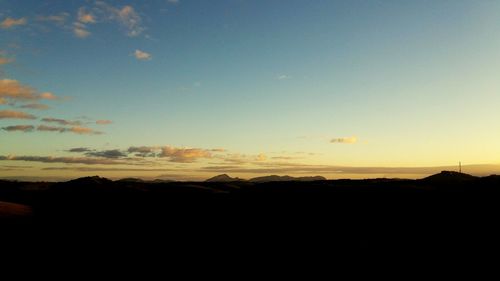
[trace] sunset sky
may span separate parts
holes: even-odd
[[[39,179],[53,180],[95,175],[113,178],[132,177],[186,180],[200,180],[223,173],[244,178],[273,174],[298,176],[322,175],[328,178],[421,177],[446,169],[456,169],[461,160],[465,172],[477,175],[500,173],[500,1],[440,1],[226,0],[75,1],[59,0],[0,0],[0,178]]]

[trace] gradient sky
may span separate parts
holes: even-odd
[[[377,1],[233,0],[221,1],[169,0],[133,1],[0,0],[0,164],[0,177],[66,178],[96,174],[113,178],[128,177],[187,179],[201,179],[222,173],[245,178],[269,174],[290,175],[323,175],[329,178],[404,177],[418,178],[445,169],[454,169],[461,160],[466,171],[475,174],[500,173],[500,109],[500,1]]]

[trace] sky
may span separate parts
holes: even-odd
[[[53,180],[95,175],[112,178],[135,177],[150,179],[200,180],[223,173],[244,178],[273,174],[299,176],[322,175],[328,178],[421,177],[446,169],[456,170],[460,160],[465,172],[477,175],[500,174],[500,132],[498,128],[500,97],[500,1],[427,1],[219,0],[210,1],[184,0],[118,1],[106,0],[0,0],[0,178],[37,179]]]

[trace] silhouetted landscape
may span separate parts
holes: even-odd
[[[496,223],[500,208],[500,176],[476,177],[462,173],[444,172],[418,180],[393,179],[339,180],[326,180],[321,177],[299,178],[272,176],[245,180],[224,175],[217,176],[203,182],[147,181],[131,178],[113,181],[99,177],[86,177],[64,182],[32,182],[0,181],[0,215],[3,233],[13,239],[24,239],[23,245],[35,245],[64,238],[87,236],[87,239],[103,241],[113,238],[127,239],[127,247],[144,243],[156,247],[176,247],[185,242],[189,242],[189,247],[222,246],[237,245],[241,248],[268,245],[284,251],[306,249],[365,251],[394,251],[404,253],[432,251],[436,252],[491,251],[498,246]]]

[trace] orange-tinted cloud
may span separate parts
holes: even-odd
[[[8,110],[3,110],[1,111],[0,112],[0,119],[36,119],[37,117],[30,114],[24,113],[24,112]]]
[[[10,63],[14,61],[14,59],[4,57],[0,56],[0,65],[4,65]]]
[[[96,21],[95,17],[92,13],[88,12],[87,11],[84,7],[81,7],[78,11],[78,21],[82,23],[88,24],[89,23],[96,23]]]
[[[76,127],[72,127],[66,130],[68,132],[70,132],[78,134],[93,134],[95,135],[102,134],[102,132],[93,130],[93,129],[85,127],[75,126]]]
[[[166,157],[170,159],[170,161],[175,162],[187,163],[195,161],[202,158],[211,158],[212,156],[209,150],[196,148],[177,148],[169,146],[161,147],[161,151],[158,157]]]
[[[11,79],[0,79],[0,98],[9,99],[13,101],[18,101],[37,100],[41,99],[52,100],[57,99],[57,96],[49,92],[39,93],[31,87],[21,84],[19,81]]]
[[[110,120],[98,120],[97,119],[96,124],[101,125],[105,125],[112,124],[112,121]]]
[[[24,18],[15,19],[13,18],[8,17],[0,23],[0,27],[4,29],[9,29],[13,27],[21,25],[25,25],[27,22],[28,21]]]
[[[37,127],[37,131],[53,132],[57,132],[64,133],[69,132],[77,134],[82,134],[95,135],[102,134],[102,132],[98,131],[96,131],[90,128],[77,126],[71,127],[61,127],[51,126],[41,125]]]
[[[152,55],[148,53],[137,49],[136,51],[135,49],[134,56],[139,60],[150,60],[152,59]]]

